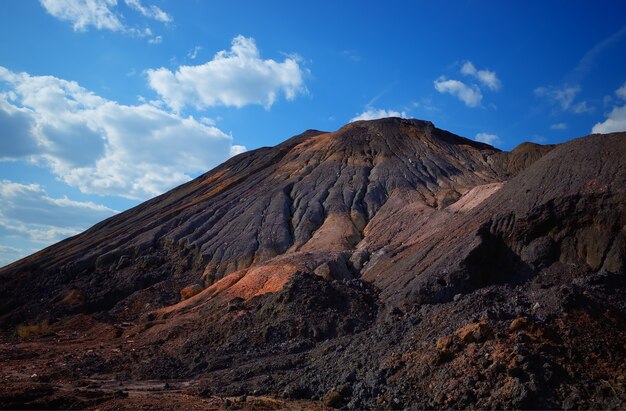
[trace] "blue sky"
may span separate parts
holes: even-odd
[[[394,115],[432,120],[438,127],[509,150],[521,142],[557,143],[593,132],[626,130],[626,4],[622,1],[585,2],[573,1],[496,1],[398,2],[351,1],[331,2],[160,0],[4,0],[0,17],[0,178],[0,266],[88,228],[96,222],[188,180],[242,151],[276,144],[309,128],[332,131],[354,119]]]

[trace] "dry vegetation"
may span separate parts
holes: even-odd
[[[51,328],[47,320],[38,323],[34,323],[23,325],[19,325],[16,330],[17,337],[22,338],[27,338],[31,337],[48,335],[52,333]]]

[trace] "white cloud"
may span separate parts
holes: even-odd
[[[414,108],[429,112],[438,111],[440,111],[439,110],[430,97],[424,97],[417,101],[413,102],[412,105]]]
[[[615,94],[620,98],[624,100],[626,100],[626,81],[620,88],[615,91]]]
[[[30,253],[29,251],[22,249],[10,246],[0,245],[0,267],[6,265],[23,257]]]
[[[0,94],[0,137],[0,161],[28,155],[39,151],[39,143],[33,134],[35,123],[32,118],[32,112],[28,109],[16,107],[6,102]]]
[[[92,225],[117,213],[117,211],[91,202],[82,202],[71,200],[66,197],[62,198],[53,198],[47,195],[44,189],[36,184],[23,184],[2,180],[0,184],[0,231],[5,236],[27,236],[31,241],[46,245],[82,231]]]
[[[21,252],[21,250],[17,248],[9,246],[0,245],[0,253],[15,253],[17,254]]]
[[[567,129],[567,127],[566,123],[560,122],[562,123],[556,123],[551,125],[550,128],[550,129],[555,130],[563,130]]]
[[[361,120],[371,120],[389,117],[400,117],[405,118],[406,114],[404,111],[400,112],[392,110],[378,109],[370,107],[367,107],[366,110],[350,120],[350,122]]]
[[[546,86],[539,87],[534,90],[535,96],[544,97],[559,107],[563,111],[570,111],[578,114],[593,111],[593,108],[588,107],[587,103],[583,101],[575,103],[574,100],[581,90],[580,86],[576,85],[571,86],[555,87],[544,87]]]
[[[482,100],[483,96],[477,85],[468,85],[458,80],[448,79],[441,75],[434,83],[435,88],[438,92],[450,94],[456,97],[460,100],[464,102],[467,107],[475,107],[479,106]]]
[[[75,31],[86,31],[89,27],[93,27],[98,30],[107,30],[129,34],[140,37],[151,36],[153,32],[148,28],[140,29],[136,27],[130,27],[125,24],[122,14],[117,10],[118,0],[39,0],[41,4],[48,13],[54,17],[60,20],[69,22]],[[145,6],[138,0],[124,0],[129,8],[139,13],[146,18],[157,20],[163,23],[167,23],[172,21],[172,17],[155,5]]]
[[[574,99],[580,90],[580,86],[574,86],[570,87],[557,88],[549,87],[539,87],[534,90],[535,95],[542,97],[548,97],[553,100],[560,105],[562,110],[568,110],[571,106]]]
[[[134,199],[146,199],[191,179],[193,174],[205,171],[228,158],[233,150],[232,137],[213,126],[207,125],[191,117],[182,117],[146,103],[138,105],[124,105],[100,97],[72,82],[49,76],[31,76],[26,73],[16,74],[0,66],[0,140],[11,144],[0,144],[0,159],[24,160],[49,167],[62,180],[86,193],[116,195]]]
[[[217,124],[215,119],[210,118],[206,117],[202,117],[198,120],[202,123],[209,126],[214,126]]]
[[[158,35],[148,40],[148,43],[151,44],[161,44],[163,39],[162,40],[162,36]]]
[[[117,0],[40,0],[41,5],[45,8],[48,13],[61,20],[69,21],[72,25],[75,31],[85,31],[90,25],[99,30],[106,29],[113,31],[120,31],[125,29],[124,25],[120,20],[117,14],[111,9],[117,5]]]
[[[486,70],[477,70],[473,63],[468,61],[463,64],[461,69],[461,73],[465,75],[473,77],[480,81],[486,87],[493,91],[498,91],[501,87],[501,82],[494,71]]]
[[[141,4],[140,0],[125,0],[125,3],[131,8],[137,11],[145,17],[151,18],[164,23],[170,23],[173,19],[169,14],[165,12],[157,6],[151,5],[147,7]]]
[[[600,122],[594,125],[592,129],[592,133],[606,133],[622,131],[626,131],[626,105],[619,107],[614,107],[612,111],[608,113],[607,118],[604,122]]]
[[[461,68],[461,73],[465,75],[476,75],[477,70],[473,64],[469,61],[466,61]]]
[[[491,145],[492,145],[496,144],[500,142],[500,140],[498,136],[494,134],[485,133],[481,132],[481,133],[476,134],[475,140],[481,142]]]
[[[195,66],[180,66],[175,73],[164,67],[147,71],[149,84],[171,108],[178,112],[188,105],[200,109],[219,105],[235,107],[241,107],[251,104],[259,104],[268,109],[272,106],[281,92],[290,101],[297,95],[306,91],[303,78],[303,71],[296,57],[288,57],[281,64],[271,59],[262,60],[254,40],[240,35],[233,39],[230,51],[223,50],[217,53],[212,60],[204,64]]]
[[[230,150],[230,156],[232,157],[245,152],[247,151],[247,148],[245,146],[239,145],[233,145]]]
[[[621,106],[614,106],[612,110],[607,114],[607,118],[604,122],[600,122],[594,125],[592,129],[592,133],[606,133],[622,131],[626,131],[626,103]],[[617,89],[615,92],[618,98],[626,101],[626,81],[624,85]]]
[[[195,46],[193,49],[188,52],[187,57],[193,60],[198,56],[198,54],[202,48],[201,46]]]
[[[571,111],[577,114],[580,114],[593,111],[593,108],[588,106],[586,101],[582,101],[572,105],[571,107]]]

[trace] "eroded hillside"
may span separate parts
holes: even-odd
[[[592,135],[552,147],[525,143],[507,153],[435,128],[431,122],[393,118],[352,123],[333,133],[308,131],[279,145],[241,154],[193,181],[105,221],[78,235],[0,270],[0,321],[6,331],[26,322],[49,321],[51,337],[41,337],[53,347],[5,344],[3,372],[18,375],[17,384],[5,389],[0,404],[14,404],[22,395],[42,404],[73,406],[62,387],[70,379],[89,379],[100,392],[92,402],[75,402],[80,407],[117,403],[107,381],[116,379],[130,387],[140,381],[179,381],[160,393],[201,398],[245,395],[291,401],[308,401],[306,406],[453,408],[615,408],[624,406],[626,314],[626,200],[626,134]],[[25,356],[48,377],[30,388],[19,382],[20,360]],[[244,397],[236,407],[253,407]]]

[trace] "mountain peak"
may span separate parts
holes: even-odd
[[[419,131],[424,133],[432,131],[435,127],[431,121],[393,117],[377,119],[369,120],[358,120],[347,124],[335,132],[338,136],[346,133],[354,135],[356,131],[374,136],[393,134],[399,133],[401,129]]]
[[[500,151],[490,145],[459,136],[444,130],[438,129],[431,121],[425,120],[394,117],[389,117],[372,120],[361,120],[350,123],[341,128],[336,132],[337,136],[343,136],[363,138],[384,138],[388,139],[395,138],[408,138],[421,139],[436,144],[467,145],[482,150],[495,150]]]
[[[369,125],[373,126],[380,125],[378,126],[389,125],[403,125],[416,127],[421,128],[434,128],[434,125],[431,121],[412,118],[392,117],[386,117],[382,118],[369,120],[358,120],[347,124],[342,128],[348,127],[352,125]]]

